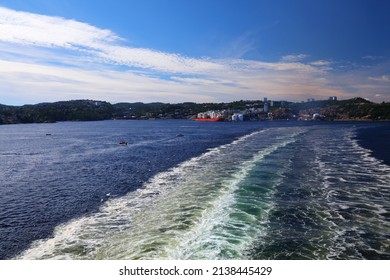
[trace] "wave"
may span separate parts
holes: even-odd
[[[265,233],[266,220],[273,204],[272,199],[274,188],[281,180],[284,166],[279,166],[274,175],[251,181],[261,164],[265,164],[269,157],[293,143],[305,129],[301,128],[276,128],[252,132],[228,144],[214,148],[199,156],[186,161],[171,169],[156,175],[139,189],[124,196],[106,201],[98,213],[71,221],[55,228],[52,238],[34,242],[30,248],[17,257],[21,259],[212,259],[247,258],[246,252],[254,240]]]
[[[355,128],[348,127],[337,130],[331,126],[329,127],[313,128],[290,147],[289,156],[291,164],[282,174],[282,180],[276,187],[273,199],[274,205],[268,217],[268,226],[266,234],[257,240],[250,252],[252,258],[259,259],[390,259],[390,251],[388,236],[390,227],[388,202],[390,198],[390,168],[371,156],[370,152],[358,145],[355,139]]]
[[[376,259],[390,259],[388,236],[390,225],[390,208],[388,204],[390,197],[390,167],[372,156],[371,152],[358,144],[355,127],[316,126],[310,127],[276,127],[258,130],[236,139],[230,143],[213,148],[198,156],[185,161],[170,169],[159,173],[144,183],[142,187],[119,198],[109,198],[96,213],[57,226],[51,238],[35,242],[17,258],[24,259]]]

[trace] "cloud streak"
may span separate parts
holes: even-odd
[[[288,55],[282,56],[281,61],[284,62],[296,62],[301,61],[309,57],[309,55],[305,54],[300,54],[296,55]]]
[[[153,101],[176,102],[192,101],[201,102],[231,101],[241,99],[260,99],[264,96],[274,99],[297,100],[305,100],[308,96],[318,98],[326,98],[331,95],[347,98],[360,90],[354,85],[355,79],[350,77],[348,86],[340,82],[340,77],[333,74],[332,63],[326,60],[307,61],[310,56],[305,54],[283,56],[278,62],[269,62],[232,58],[218,59],[189,57],[179,54],[162,52],[157,50],[130,47],[124,39],[107,29],[101,29],[86,23],[55,17],[16,11],[0,7],[0,102],[29,103],[84,98],[108,100],[112,102],[129,101]],[[383,84],[380,88],[375,84],[385,81],[383,74],[371,74],[366,76],[366,84],[361,83],[363,73],[357,73],[356,77],[360,79],[359,86],[366,89],[371,87],[372,94],[387,96],[383,91]]]
[[[383,75],[379,77],[369,77],[370,80],[384,82],[390,82],[390,76],[388,75]]]
[[[126,40],[119,37],[109,30],[100,29],[88,24],[58,17],[51,17],[47,16],[15,11],[4,8],[0,8],[0,41],[16,44],[29,45],[50,48],[62,48],[80,52],[80,53],[105,62],[166,72],[196,74],[203,71],[214,70],[221,70],[219,65],[205,60],[195,59],[173,54],[142,48],[133,48],[119,44]]]

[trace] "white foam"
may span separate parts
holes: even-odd
[[[291,134],[290,129],[266,130],[270,135],[265,137],[275,136],[272,144],[262,143],[260,135],[266,131],[258,131],[242,137],[230,143],[213,149],[197,157],[191,159],[165,172],[159,173],[150,180],[141,188],[123,197],[109,200],[103,204],[98,213],[71,221],[55,228],[53,237],[46,240],[35,241],[30,248],[18,257],[23,259],[58,258],[64,259],[91,258],[172,258],[189,256],[181,253],[188,244],[207,243],[208,238],[218,246],[227,246],[226,240],[221,243],[221,239],[215,236],[207,236],[204,232],[210,232],[217,225],[226,225],[229,220],[229,208],[235,201],[233,193],[255,164],[266,156],[294,141],[296,136],[304,130],[300,129]],[[215,251],[204,252],[204,257],[215,256]],[[247,241],[242,241],[238,247],[243,246],[248,246],[250,239],[248,236]],[[152,248],[149,244],[159,241],[161,245]],[[237,164],[225,166],[223,162],[233,162],[237,160]]]
[[[323,184],[328,190],[326,194],[326,199],[331,215],[325,220],[329,223],[332,243],[329,247],[329,252],[326,258],[345,258],[345,256],[352,255],[356,258],[364,258],[357,247],[364,247],[365,242],[360,235],[364,232],[363,228],[368,228],[375,229],[375,232],[385,237],[390,227],[389,223],[385,221],[381,215],[387,213],[386,207],[383,206],[389,202],[383,199],[389,195],[390,189],[390,168],[379,160],[373,157],[370,151],[360,146],[355,137],[355,131],[351,129],[335,137],[334,141],[337,141],[337,145],[330,143],[323,145],[316,150],[317,156],[316,161],[323,179]],[[346,155],[342,157],[338,156],[339,151]],[[352,244],[350,239],[356,239]],[[348,237],[344,236],[348,233]]]

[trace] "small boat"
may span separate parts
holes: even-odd
[[[129,143],[126,141],[120,141],[119,144],[122,145],[126,145]]]

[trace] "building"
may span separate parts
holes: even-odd
[[[232,121],[244,121],[244,115],[241,113],[234,113],[232,116]]]
[[[330,99],[328,100],[337,101],[337,96],[332,96],[328,98]]]
[[[264,97],[264,112],[267,113],[269,108],[268,105],[267,97]]]

